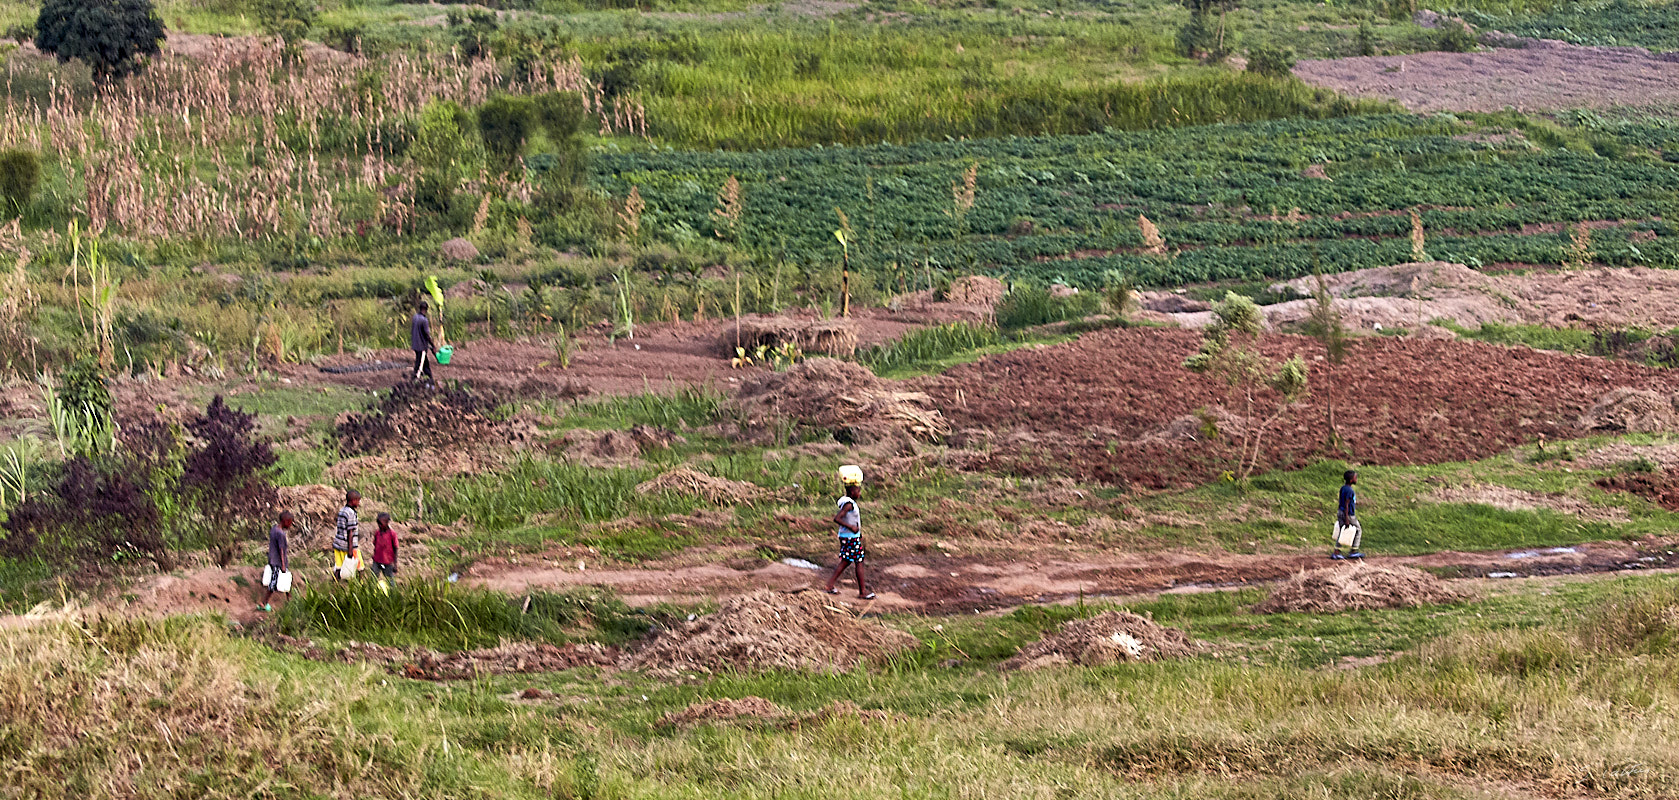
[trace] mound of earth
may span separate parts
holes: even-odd
[[[804,353],[831,356],[849,356],[855,353],[859,343],[858,327],[849,320],[828,320],[802,319],[780,316],[753,316],[742,318],[738,325],[727,328],[719,339],[720,352],[729,358],[735,357],[737,345],[749,356],[754,356],[760,347],[772,351],[784,345],[791,345]]]
[[[769,721],[778,721],[788,716],[788,711],[775,703],[756,696],[749,696],[738,699],[720,699],[695,703],[679,712],[673,712],[663,715],[656,724],[660,727],[688,727],[696,724],[732,720],[743,717]]]
[[[1349,566],[1339,566],[1298,573],[1274,589],[1268,598],[1254,607],[1257,613],[1276,613],[1299,612],[1313,613],[1419,607],[1425,605],[1456,602],[1468,599],[1466,593],[1447,586],[1432,574],[1408,567],[1377,567],[1359,563]]]
[[[1426,498],[1432,502],[1480,504],[1511,511],[1550,510],[1584,519],[1602,521],[1623,521],[1627,519],[1625,509],[1596,506],[1566,495],[1538,493],[1489,484],[1469,486],[1444,487],[1429,494]]]
[[[733,404],[746,426],[759,429],[772,429],[778,420],[795,420],[807,426],[830,430],[841,440],[862,445],[901,433],[927,440],[938,440],[950,434],[950,427],[925,393],[893,391],[862,364],[816,357],[799,363],[785,372],[765,372],[744,382]]]
[[[1679,425],[1679,414],[1676,409],[1674,396],[1657,392],[1623,387],[1605,394],[1581,417],[1580,427],[1589,431],[1659,432],[1675,430]]]
[[[515,427],[491,415],[501,401],[490,392],[462,383],[434,385],[406,381],[396,384],[387,395],[376,401],[364,412],[348,412],[340,416],[336,426],[340,451],[347,456],[375,454],[389,449],[420,450],[469,449],[486,445],[507,444],[519,438]]]
[[[946,301],[956,305],[995,306],[1006,293],[1006,286],[998,279],[986,276],[969,276],[953,281],[946,295]]]
[[[1066,664],[1097,666],[1129,661],[1154,661],[1194,656],[1203,651],[1206,645],[1193,639],[1184,631],[1159,625],[1147,617],[1124,611],[1108,611],[1096,616],[1067,622],[1054,634],[1023,648],[1001,665],[1005,669],[1033,669]]]
[[[810,592],[787,594],[763,590],[726,600],[718,612],[663,632],[626,664],[659,676],[734,669],[767,670],[844,671],[865,659],[880,657],[918,644],[912,635],[858,619],[849,608]]]
[[[567,458],[578,463],[593,466],[625,466],[637,461],[642,451],[641,442],[630,432],[615,430],[601,431],[578,429],[567,432],[557,445],[563,448]]]
[[[703,499],[714,505],[727,506],[750,503],[762,496],[765,492],[760,486],[746,482],[734,481],[705,474],[686,467],[679,467],[637,486],[636,491],[642,494],[652,494],[666,492]]]
[[[1625,492],[1644,498],[1670,511],[1679,511],[1679,475],[1670,469],[1662,472],[1650,473],[1619,474],[1597,480],[1596,485],[1608,491]]]

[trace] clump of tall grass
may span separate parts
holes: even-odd
[[[641,636],[652,626],[648,618],[631,609],[614,595],[594,588],[561,593],[539,592],[515,597],[484,589],[467,588],[438,579],[398,583],[387,592],[380,589],[374,580],[366,579],[312,586],[285,605],[278,616],[281,630],[290,635],[306,635],[382,643],[395,646],[418,645],[441,649],[463,649],[493,646],[504,640],[540,641],[560,644],[580,638],[616,644]]]
[[[650,384],[642,394],[617,396],[575,405],[570,416],[589,427],[604,426],[627,428],[636,425],[654,425],[674,429],[707,425],[716,420],[726,398],[722,392],[709,385],[697,386],[689,385],[673,386],[669,392],[654,392]]]
[[[994,325],[968,322],[957,322],[944,325],[914,330],[895,340],[860,351],[856,359],[877,374],[934,362],[979,349],[1007,344],[1017,340]]]
[[[435,513],[438,519],[466,518],[478,530],[496,532],[527,525],[540,516],[578,523],[609,521],[640,512],[658,516],[693,509],[693,502],[663,495],[645,495],[635,492],[635,486],[656,476],[654,470],[637,468],[604,468],[524,457],[506,471],[465,477],[427,489],[427,498],[435,498]]]
[[[1045,288],[1022,283],[1012,288],[996,306],[997,326],[1006,331],[1083,318],[1097,312],[1101,305],[1101,298],[1095,293],[1081,293],[1058,297]]]

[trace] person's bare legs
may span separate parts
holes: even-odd
[[[855,572],[858,583],[858,597],[867,599],[871,594],[866,586],[863,564],[860,562],[855,564]]]
[[[836,593],[836,585],[846,568],[850,563],[841,558],[841,560],[827,583],[825,590],[828,593]]]

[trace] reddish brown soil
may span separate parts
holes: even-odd
[[[935,614],[961,613],[1083,598],[1130,596],[1166,592],[1191,592],[1280,581],[1302,571],[1332,565],[1322,554],[1260,555],[1213,552],[1156,551],[1134,553],[1056,549],[1039,544],[969,556],[927,552],[898,540],[871,545],[867,574],[878,600],[858,602],[850,573],[841,584],[840,602],[858,604],[866,610],[904,610]],[[783,591],[821,587],[834,565],[830,558],[815,558],[822,570],[802,569],[773,561],[745,570],[717,564],[683,567],[573,570],[550,567],[509,568],[504,564],[482,563],[473,567],[465,582],[510,593],[589,585],[608,586],[634,606],[668,601],[688,603],[764,589]],[[1670,566],[1672,542],[1652,541],[1635,545],[1622,542],[1589,543],[1559,551],[1442,552],[1420,556],[1372,558],[1372,564],[1429,568],[1466,578],[1508,573],[1525,577],[1655,568]]]
[[[433,366],[436,378],[469,380],[477,384],[540,394],[571,396],[639,394],[650,389],[663,392],[677,386],[710,384],[729,393],[756,368],[734,369],[718,353],[717,343],[726,325],[725,321],[638,324],[635,338],[610,342],[603,327],[576,336],[570,368],[562,370],[558,366],[551,336],[526,337],[514,342],[485,337],[451,343],[455,349],[451,364]],[[866,347],[893,340],[916,328],[975,316],[973,307],[940,303],[925,303],[895,313],[884,309],[862,309],[853,316],[861,346]],[[280,374],[297,382],[383,389],[407,377],[413,351],[393,349],[372,352],[373,359],[405,365],[402,369],[342,374],[323,373],[313,364],[291,364],[277,368]],[[349,366],[364,363],[349,354],[321,359],[320,366]]]
[[[1658,473],[1640,474],[1620,474],[1600,479],[1595,483],[1605,490],[1631,493],[1649,500],[1671,511],[1679,511],[1679,475],[1672,471]]]
[[[1312,360],[1322,346],[1302,336],[1266,336],[1261,349],[1275,359],[1298,353],[1310,361],[1312,394],[1266,433],[1260,466],[1294,468],[1324,457],[1347,457],[1325,448],[1327,404],[1333,402],[1338,430],[1356,462],[1379,464],[1437,463],[1487,457],[1543,435],[1551,440],[1579,435],[1578,419],[1600,396],[1617,387],[1648,388],[1668,394],[1679,388],[1679,374],[1621,362],[1466,342],[1372,337],[1357,341],[1341,366]],[[959,367],[924,383],[961,437],[991,439],[987,467],[1031,475],[1064,473],[1088,480],[1157,488],[1201,484],[1231,467],[1238,444],[1232,435],[1206,441],[1192,425],[1171,427],[1172,436],[1159,435],[1168,423],[1217,404],[1241,414],[1241,400],[1228,397],[1221,384],[1183,369],[1182,361],[1199,347],[1198,333],[1184,330],[1130,330],[1095,333],[1058,347],[1016,351]]]
[[[1669,103],[1679,99],[1679,63],[1637,48],[1602,48],[1577,46],[1555,41],[1527,40],[1528,46],[1520,49],[1497,48],[1475,53],[1435,52],[1300,62],[1293,71],[1305,81],[1357,96],[1391,98],[1413,111],[1498,111],[1508,107],[1520,111]]]

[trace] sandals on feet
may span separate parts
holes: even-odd
[[[877,595],[871,592],[865,595],[860,595],[858,599],[867,600],[871,600],[876,599]]]
[[[838,589],[825,589],[824,592],[831,595],[835,595],[839,594]]]

